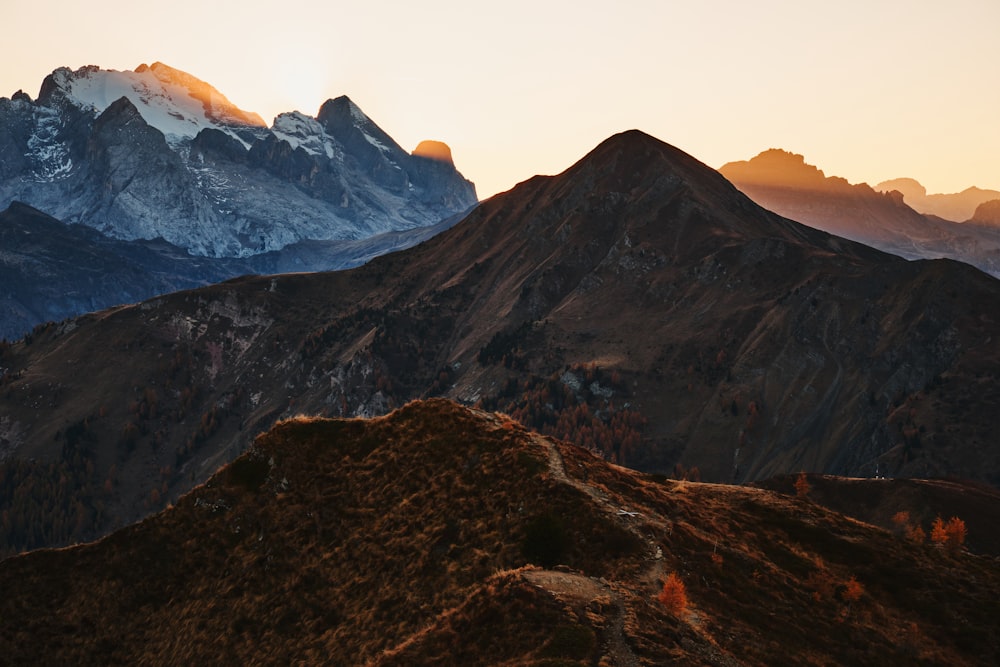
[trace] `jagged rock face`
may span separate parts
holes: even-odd
[[[209,84],[157,62],[130,72],[107,71],[91,66],[73,72],[63,67],[45,79],[36,103],[23,94],[0,101],[0,207],[18,200],[67,222],[87,224],[119,239],[164,239],[199,256],[242,257],[277,250],[299,241],[360,239],[377,234],[432,225],[476,203],[475,188],[452,167],[426,168],[422,159],[408,155],[346,97],[326,102],[315,120],[299,113],[280,115],[269,130],[258,116],[238,109]]]
[[[996,226],[1000,227],[1000,199],[986,202],[978,206],[970,222],[981,224]]]

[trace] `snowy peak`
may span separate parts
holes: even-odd
[[[88,66],[72,71],[68,68],[58,68],[44,81],[39,97],[40,104],[60,106],[66,102],[98,116],[118,99],[125,97],[133,104],[149,125],[161,131],[171,143],[192,139],[205,128],[221,129],[247,143],[238,130],[266,128],[266,124],[257,114],[241,110],[213,87],[191,75],[158,62],[151,66],[141,65],[134,71],[103,70],[95,66]]]
[[[0,99],[0,206],[19,199],[63,221],[84,223],[121,240],[162,238],[198,256],[242,257],[274,251],[299,242],[346,240],[433,225],[476,204],[475,188],[451,164],[418,159],[407,153],[345,96],[326,102],[315,119],[298,111],[277,115],[271,129],[256,115],[239,109],[210,84],[158,61],[129,71],[105,70],[95,66],[56,69],[44,81],[36,103],[23,93]]]
[[[324,156],[333,159],[339,152],[335,144],[325,132],[323,127],[316,119],[298,111],[279,114],[274,120],[271,130],[276,137],[289,143],[292,149],[301,148],[311,155]]]
[[[256,113],[242,110],[211,85],[187,73],[168,66],[160,62],[156,62],[149,68],[164,85],[174,85],[179,86],[186,90],[189,95],[202,103],[206,116],[219,123],[235,125],[249,125],[259,127],[265,127],[267,123]],[[135,73],[141,73],[145,66],[140,64]]]

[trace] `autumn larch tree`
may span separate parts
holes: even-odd
[[[671,614],[678,617],[682,617],[687,610],[688,602],[684,583],[676,573],[671,573],[664,582],[663,587],[657,597],[658,601],[664,605]]]

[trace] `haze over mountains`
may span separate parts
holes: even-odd
[[[770,210],[822,230],[861,242],[909,259],[946,257],[969,263],[995,276],[1000,276],[1000,227],[990,222],[990,199],[1000,199],[1000,193],[972,188],[959,195],[931,199],[952,212],[959,210],[969,212],[961,224],[933,215],[925,215],[914,209],[926,211],[912,201],[916,186],[905,180],[882,183],[874,189],[866,184],[852,185],[842,178],[825,175],[822,170],[806,163],[803,156],[778,149],[770,149],[747,161],[731,162],[719,168],[721,173],[755,201]],[[979,217],[975,217],[975,209],[982,204],[985,208]],[[900,185],[903,191],[893,188],[893,184]]]
[[[3,350],[0,436],[9,471],[3,491],[9,504],[26,489],[67,482],[66,504],[15,512],[6,542],[23,548],[93,536],[140,517],[202,481],[279,418],[297,415],[379,415],[414,398],[438,394],[510,413],[532,428],[577,442],[630,467],[658,473],[697,467],[705,481],[743,482],[801,470],[846,475],[953,476],[999,483],[1000,455],[990,444],[998,425],[996,374],[1000,370],[993,313],[1000,304],[998,282],[967,265],[945,260],[909,262],[792,222],[760,208],[709,167],[652,137],[634,131],[612,137],[558,177],[536,177],[482,204],[459,224],[410,250],[381,257],[348,272],[246,278],[50,325]],[[87,508],[78,522],[67,517],[78,501]],[[27,521],[46,512],[55,523]]]
[[[1000,191],[970,187],[958,193],[948,194],[928,194],[925,187],[913,178],[900,178],[881,182],[873,187],[878,192],[898,191],[903,194],[904,202],[919,212],[932,215],[955,222],[964,222],[975,218],[977,209],[984,203],[1000,200]]]

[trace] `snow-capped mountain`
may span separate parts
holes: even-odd
[[[128,240],[162,238],[195,254],[218,257],[243,257],[273,251],[303,240],[346,240],[432,225],[477,203],[474,187],[449,162],[407,153],[345,96],[326,102],[314,118],[297,111],[279,115],[270,129],[258,115],[239,109],[210,84],[160,63],[122,72],[89,66],[74,71],[60,67],[44,80],[37,101],[20,91],[9,98],[0,98],[0,209],[19,200],[66,222],[86,224],[116,238]]]

